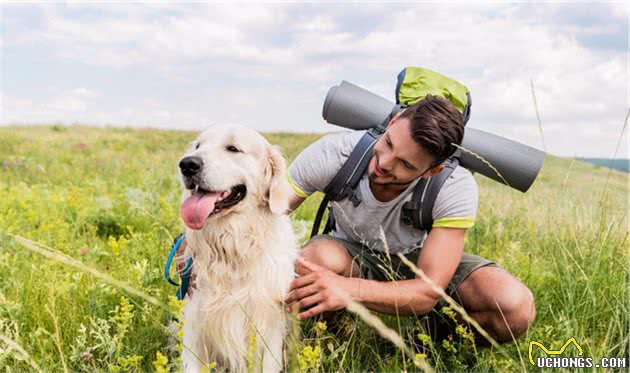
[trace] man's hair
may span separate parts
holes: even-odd
[[[457,149],[453,144],[461,145],[464,133],[464,121],[463,116],[454,106],[450,101],[441,97],[431,95],[427,95],[425,98],[409,107],[402,113],[400,118],[405,118],[410,120],[411,124],[411,135],[414,141],[429,153],[435,157],[435,162],[431,165],[434,167],[440,164],[453,154]]]

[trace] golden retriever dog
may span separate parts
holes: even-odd
[[[183,257],[192,256],[194,260],[192,270],[195,277],[195,290],[184,309],[184,330],[182,360],[184,372],[198,372],[204,365],[215,362],[220,371],[242,372],[252,366],[254,371],[275,372],[282,370],[282,344],[288,328],[287,319],[283,302],[294,274],[294,262],[298,254],[297,245],[287,212],[291,190],[285,176],[286,163],[280,152],[254,130],[237,126],[216,126],[203,131],[191,144],[179,164],[184,189],[180,213],[186,227],[186,251]],[[248,361],[248,350],[250,356],[253,343],[253,361]]]

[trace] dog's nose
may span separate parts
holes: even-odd
[[[179,165],[181,172],[185,176],[192,176],[198,173],[204,163],[200,157],[193,156],[189,156],[184,158],[180,161]]]

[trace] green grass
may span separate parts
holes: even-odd
[[[176,290],[162,278],[162,270],[170,244],[183,227],[178,214],[180,188],[177,178],[177,162],[186,144],[195,136],[190,132],[51,126],[26,128],[10,127],[0,128],[0,372],[20,372],[40,368],[44,371],[152,371],[158,352],[168,357],[167,368],[176,368],[176,354],[167,349],[169,333],[166,328],[171,317],[168,307],[155,306],[148,296],[165,305]],[[481,195],[476,225],[467,234],[466,251],[497,261],[532,289],[537,303],[537,321],[526,336],[499,349],[476,347],[457,334],[446,345],[438,341],[426,361],[438,371],[511,371],[534,370],[527,360],[529,340],[538,340],[550,348],[558,348],[572,336],[583,346],[585,356],[628,357],[628,175],[573,160],[547,156],[540,177],[525,195],[477,175]],[[411,359],[361,321],[357,321],[349,338],[337,338],[307,321],[288,345],[291,366],[326,371],[416,371]],[[280,146],[289,160],[321,135],[267,134],[268,140]],[[310,198],[292,216],[296,230],[305,239],[320,198]],[[405,337],[408,345],[420,330],[416,319],[384,317],[385,322]],[[17,241],[15,234],[57,250],[46,258]],[[135,295],[117,285],[121,281],[145,296]],[[73,259],[80,262],[75,266],[58,262]]]

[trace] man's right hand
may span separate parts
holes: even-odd
[[[184,238],[181,243],[176,252],[176,268],[181,280],[186,266],[186,259],[184,255],[186,248],[186,241]],[[191,276],[189,284],[187,291],[187,295],[192,298],[193,290],[195,286],[195,279],[196,277],[194,273]]]

